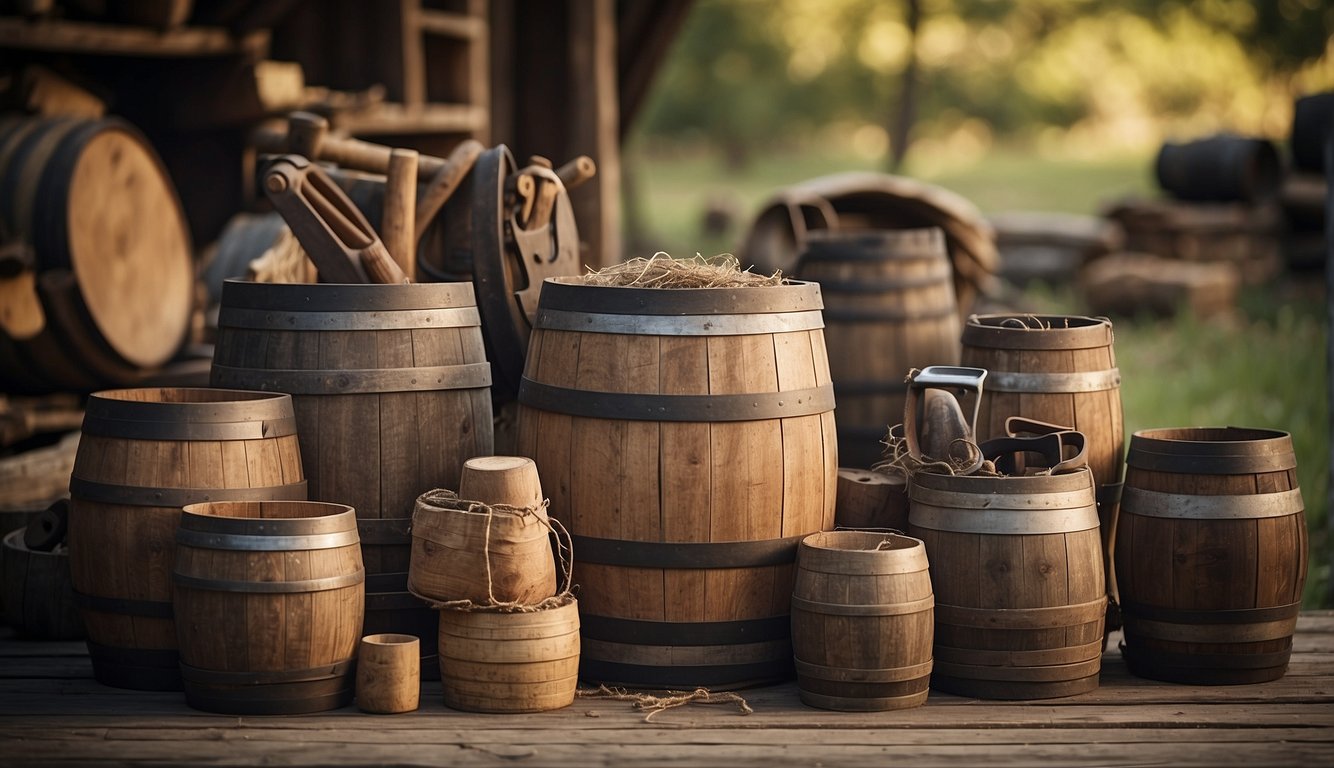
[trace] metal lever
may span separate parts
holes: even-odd
[[[918,439],[918,405],[922,391],[933,388],[949,390],[971,391],[975,393],[972,416],[969,425],[969,438],[975,440],[977,423],[986,373],[986,369],[957,366],[929,366],[912,372],[909,377],[904,417],[904,435],[909,453],[914,459],[921,460],[922,456]],[[969,474],[981,466],[982,459],[980,452],[974,464],[963,473]]]

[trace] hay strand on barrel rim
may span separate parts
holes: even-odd
[[[648,258],[637,258],[595,271],[590,269],[585,278],[585,284],[595,286],[680,289],[691,288],[727,288],[781,285],[785,280],[779,270],[767,276],[740,269],[739,259],[729,253],[706,258],[697,253],[693,258],[677,259],[664,252],[659,252]]]

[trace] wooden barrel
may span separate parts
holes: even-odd
[[[839,468],[837,475],[837,491],[835,525],[840,528],[863,529],[876,529],[902,531],[907,529],[909,505],[906,480],[901,473],[885,473],[859,469]]]
[[[819,231],[808,234],[806,248],[797,268],[797,277],[819,283],[826,307],[824,313],[829,363],[839,407],[838,420],[839,455],[844,466],[866,469],[880,459],[887,428],[902,421],[906,389],[905,378],[910,369],[936,365],[957,365],[960,357],[960,322],[944,235],[939,228],[868,231]]]
[[[1256,203],[1270,201],[1277,197],[1283,176],[1283,165],[1276,147],[1266,139],[1221,134],[1183,143],[1163,142],[1155,161],[1155,177],[1160,187],[1177,199],[1204,202],[1238,202]]]
[[[366,569],[369,575],[367,603],[370,612],[405,602],[411,542],[408,531],[416,496],[432,488],[457,488],[462,465],[470,457],[493,453],[490,367],[485,357],[471,284],[358,285],[318,284],[263,284],[229,280],[225,281],[211,379],[214,385],[290,393],[293,398],[311,499],[348,504],[356,509]],[[367,617],[375,633],[408,633],[434,621],[423,603],[415,603],[423,615],[410,626]],[[436,667],[423,659],[423,670]]]
[[[2,566],[4,619],[16,630],[20,637],[38,640],[76,640],[84,637],[83,625],[74,601],[67,550],[63,547],[52,551],[29,550],[24,541],[25,529],[17,529],[5,535],[3,541]]]
[[[544,285],[519,397],[518,452],[536,460],[553,516],[565,522],[573,537],[583,608],[583,678],[642,687],[724,687],[784,677],[791,673],[790,600],[796,549],[801,536],[833,527],[837,464],[833,399],[823,338],[819,286],[805,282],[768,287],[681,289],[592,287],[575,278],[554,278]]]
[[[412,554],[409,572],[409,587],[412,592],[435,601],[470,600],[478,604],[505,603],[535,604],[556,594],[556,569],[548,536],[549,526],[535,509],[520,509],[502,506],[494,507],[478,502],[460,499],[451,491],[434,491],[422,495],[417,501],[412,524]]]
[[[1116,554],[1125,632],[1124,656],[1133,675],[1188,684],[1235,684],[1264,682],[1281,679],[1287,668],[1308,565],[1308,538],[1291,435],[1277,430],[1226,427],[1145,430],[1132,435]]]
[[[165,364],[183,343],[188,330],[193,298],[193,266],[188,228],[172,182],[147,140],[127,122],[116,119],[36,118],[10,122],[0,130],[0,233],[31,245],[35,263],[31,274],[4,280],[27,280],[24,290],[34,294],[39,318],[23,331],[0,326],[0,388],[12,391],[88,390],[135,382],[143,372]]]
[[[1112,323],[1105,318],[1053,315],[975,315],[968,318],[963,331],[962,365],[988,370],[975,432],[979,441],[1006,436],[1006,419],[1015,416],[1068,427],[1085,434],[1088,464],[1097,485],[1098,507],[1107,586],[1115,593],[1115,578],[1112,570],[1116,517],[1123,469],[1124,433],[1119,371],[1114,355]]]
[[[288,395],[211,389],[166,388],[103,391],[89,397],[70,485],[71,503],[67,538],[73,584],[88,635],[88,646],[97,680],[110,686],[152,690],[179,690],[181,685],[170,589],[174,537],[183,505],[208,501],[233,500],[305,499],[306,491],[291,399]]]
[[[1000,477],[916,474],[912,480],[909,535],[923,540],[932,560],[931,580],[936,600],[933,688],[960,695],[1001,699],[1055,698],[1087,692],[1098,687],[1107,600],[1092,476],[1083,468],[1066,474]]]
[[[362,630],[365,572],[362,563],[354,510],[344,505],[302,501],[237,501],[185,505],[177,533],[172,583],[182,675],[187,704],[199,710],[232,714],[300,714],[338,708],[351,702],[355,688],[355,657]]]
[[[491,713],[517,713],[547,711],[568,706],[573,702],[579,676],[580,628],[578,602],[572,599],[559,607],[532,612],[506,613],[490,611],[465,611],[446,609],[440,611],[439,638],[440,679],[446,705],[457,710]]]
[[[925,547],[920,540],[900,535],[853,531],[837,531],[810,535],[801,541],[792,604],[792,641],[801,701],[811,706],[843,711],[879,711],[919,706],[928,698],[932,659],[934,602]]]

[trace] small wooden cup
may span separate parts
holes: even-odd
[[[543,498],[537,467],[530,458],[515,456],[487,456],[468,459],[463,466],[458,494],[461,499],[479,501],[491,505],[502,504],[520,508],[540,507]]]
[[[356,675],[356,704],[363,712],[378,714],[390,714],[410,712],[418,709],[420,692],[420,640],[417,636],[401,634],[376,634],[363,637],[360,644]]]

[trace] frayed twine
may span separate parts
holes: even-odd
[[[584,688],[576,690],[576,696],[580,698],[631,701],[633,709],[647,712],[642,722],[651,722],[653,717],[661,712],[693,703],[706,704],[736,704],[741,715],[751,715],[754,711],[742,696],[733,692],[710,692],[707,688],[700,687],[691,692],[677,691],[667,691],[663,697],[647,693],[634,693],[622,688],[599,685],[597,689]]]

